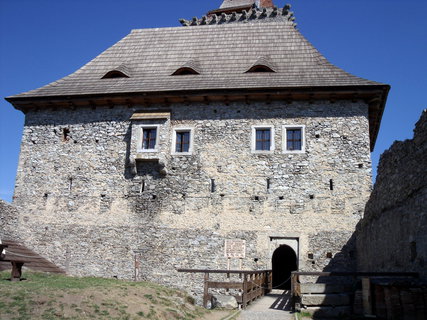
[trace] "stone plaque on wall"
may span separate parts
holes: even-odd
[[[236,239],[229,239],[225,240],[225,257],[228,258],[238,258],[242,259],[245,258],[246,246],[246,240]]]

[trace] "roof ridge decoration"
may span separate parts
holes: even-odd
[[[294,13],[290,10],[292,5],[286,4],[282,9],[275,6],[271,8],[259,8],[254,4],[251,9],[240,11],[242,12],[234,11],[229,14],[224,12],[220,13],[213,12],[202,17],[201,18],[193,17],[192,20],[180,19],[179,22],[184,26],[218,25],[222,24],[235,23],[264,22],[277,21],[279,20],[292,23],[291,24],[296,28]]]

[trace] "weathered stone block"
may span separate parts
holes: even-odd
[[[338,306],[349,305],[350,303],[350,296],[347,294],[303,294],[303,295],[301,299],[302,304],[308,306],[320,306],[318,305],[327,306]]]
[[[213,306],[216,308],[232,309],[236,309],[238,308],[238,304],[236,299],[234,296],[222,295],[214,295],[213,298]]]
[[[302,283],[301,282],[300,287],[302,293],[312,294],[319,293],[339,293],[348,292],[352,291],[352,286],[348,285],[329,284],[319,283]]]

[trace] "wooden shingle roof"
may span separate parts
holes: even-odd
[[[130,34],[71,75],[37,89],[7,98],[11,102],[18,98],[124,93],[210,90],[260,88],[282,88],[380,85],[379,83],[354,76],[331,64],[296,30],[291,22],[282,21],[274,22],[213,25],[133,30]],[[244,73],[261,56],[268,56],[276,72],[268,75]],[[193,60],[198,61],[197,70],[200,74],[183,77],[171,76],[178,68]],[[130,78],[101,79],[109,71],[116,70],[118,66],[126,66],[126,73]]]
[[[290,6],[286,5],[283,9],[277,7],[260,9],[254,7],[240,12],[213,14],[189,21],[182,19],[183,27],[144,29],[134,30],[127,36],[72,74],[38,89],[5,98],[19,110],[49,106],[69,105],[75,107],[74,102],[93,104],[94,99],[103,99],[110,105],[117,103],[131,103],[130,97],[142,97],[144,103],[162,98],[167,105],[171,98],[186,101],[190,96],[205,101],[214,96],[228,100],[228,96],[234,95],[234,99],[248,99],[248,94],[265,96],[268,101],[272,98],[289,100],[296,99],[336,99],[336,93],[345,99],[365,99],[369,104],[371,150],[374,146],[390,86],[355,76],[333,65],[301,35],[296,26]],[[269,67],[273,72],[246,72],[257,63]],[[179,69],[192,72],[179,73]]]

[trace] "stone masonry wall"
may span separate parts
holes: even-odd
[[[17,209],[12,205],[0,199],[0,239],[3,240],[15,239],[19,240],[20,234],[18,228],[18,218],[19,214]]]
[[[364,271],[375,271],[420,272],[423,278],[427,280],[427,159],[427,113],[425,109],[421,117],[416,125],[413,140],[398,141],[393,144],[390,149],[384,152],[380,160],[377,179],[374,189],[366,207],[365,217],[357,227],[357,246],[359,270]]]
[[[14,199],[14,204],[22,210],[18,217],[25,243],[74,275],[92,275],[130,279],[134,277],[136,258],[140,278],[192,290],[196,293],[202,290],[199,275],[177,274],[175,268],[227,268],[227,260],[224,256],[224,239],[246,239],[246,257],[242,262],[244,268],[271,268],[271,257],[276,248],[287,241],[298,241],[299,270],[322,270],[335,264],[341,270],[351,270],[355,264],[352,258],[352,245],[347,243],[362,214],[371,189],[371,166],[369,146],[368,107],[364,102],[336,102],[320,101],[311,104],[303,102],[286,103],[282,102],[242,104],[182,104],[169,106],[172,115],[168,119],[130,121],[132,114],[137,111],[164,110],[165,106],[133,107],[124,106],[31,111],[26,114]],[[258,155],[250,151],[253,125],[270,125],[274,127],[275,151]],[[305,125],[306,152],[293,154],[283,152],[283,125]],[[138,155],[137,136],[140,125],[159,124],[159,152]],[[172,155],[172,129],[183,127],[194,129],[194,152],[190,155]],[[239,268],[239,261],[233,260],[230,267]],[[146,161],[138,161],[133,167],[133,159],[141,157]],[[155,158],[159,158],[165,170],[160,166]],[[215,191],[210,187],[215,179]]]

